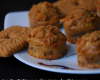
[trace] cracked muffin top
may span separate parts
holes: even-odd
[[[65,35],[61,32],[59,28],[55,26],[47,25],[49,26],[39,26],[35,28],[34,29],[31,33],[31,34],[28,35],[28,42],[31,42],[38,45],[43,45],[44,44],[48,45],[55,44],[59,44],[61,42],[66,42],[67,39]]]
[[[54,21],[54,20],[57,20],[63,17],[62,17],[60,12],[59,9],[57,7],[55,7],[50,2],[46,1],[45,2],[41,2],[36,5],[34,4],[30,10],[29,12],[29,17],[34,21],[36,22],[41,22],[41,21],[49,21],[49,20],[53,20]],[[53,20],[53,19],[55,19]]]
[[[82,8],[79,9],[71,11],[68,15],[64,20],[63,23],[64,21],[64,26],[67,28],[78,31],[90,30],[95,28],[96,26],[97,28],[100,23],[100,19],[99,16],[95,13],[90,11],[90,10]]]
[[[97,54],[100,53],[100,31],[95,31],[89,34],[88,32],[86,35],[82,36],[82,38],[78,39],[77,43],[75,44],[77,45],[76,48],[77,51],[80,52],[85,53],[83,52],[87,53],[91,53],[89,54],[93,53]]]

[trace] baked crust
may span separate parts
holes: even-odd
[[[82,36],[82,38],[78,39],[77,43],[76,44],[76,49],[75,49],[77,54],[78,66],[88,68],[100,68],[100,31],[94,31],[94,32],[86,34],[87,35]]]
[[[81,8],[85,8],[91,11],[96,11],[96,2],[99,0],[78,0],[78,2],[81,7]]]
[[[98,15],[96,13],[92,12],[89,10],[82,8],[79,9],[71,11],[68,15],[63,21],[65,23],[63,23],[66,36],[69,42],[74,43],[75,44],[78,38],[79,38],[87,33],[89,33],[96,30],[100,30],[99,24],[100,26],[99,22],[100,24],[100,19]]]
[[[42,25],[43,26],[50,25],[54,25],[60,28],[61,26],[59,19],[63,18],[62,17],[62,15],[60,11],[57,7],[54,7],[50,2],[44,1],[46,2],[41,2],[36,5],[34,3],[33,5],[29,12],[29,19],[30,27],[36,27]]]
[[[31,33],[31,34],[28,35],[28,39],[27,39],[29,43],[29,47],[28,52],[31,56],[42,59],[57,59],[63,57],[66,53],[67,49],[66,51],[66,40],[67,40],[65,35],[63,34],[62,33],[56,26],[47,25],[49,26],[39,26],[34,29]]]
[[[55,2],[54,1],[53,5],[56,6],[60,9],[61,13],[64,13],[62,14],[66,17],[70,11],[77,9],[81,6],[78,5],[78,0],[59,0]]]
[[[85,8],[91,11],[96,11],[96,4],[97,0],[59,0],[55,2],[54,1],[53,5],[58,7],[60,10],[64,15],[66,17],[70,11],[75,10],[79,8]],[[92,6],[91,7],[91,5],[92,5]]]

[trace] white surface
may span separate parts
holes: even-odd
[[[29,26],[28,21],[28,11],[22,11],[18,12],[12,12],[8,13],[5,17],[4,24],[4,29],[8,27],[17,25],[20,26],[27,26],[28,27]]]
[[[13,54],[15,55],[13,56],[22,62],[30,66],[41,69],[54,72],[63,73],[79,74],[91,74],[100,73],[100,68],[91,69],[87,69],[78,67],[77,60],[77,55],[72,55],[74,56],[66,57],[68,56],[75,53],[75,44],[73,44],[67,43],[68,49],[67,55],[66,55],[62,58],[54,60],[49,61],[51,60],[38,59],[33,57],[29,55],[27,51],[29,50],[27,49],[22,50],[17,53]],[[8,27],[16,25],[23,26],[27,26],[27,27],[29,26],[28,19],[28,11],[23,11],[21,12],[14,12],[8,13],[5,17],[4,25],[4,29],[8,28]],[[75,70],[67,69],[62,69],[61,67],[57,68],[59,67],[52,67],[40,65],[39,66],[38,62],[41,62],[48,65],[57,65],[66,66],[72,68],[76,69]],[[63,28],[61,30],[64,34],[64,28]]]

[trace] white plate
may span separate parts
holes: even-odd
[[[27,49],[22,50],[17,53],[13,54],[15,55],[13,56],[22,62],[30,66],[44,70],[55,72],[61,73],[65,73],[78,74],[93,74],[100,73],[100,68],[91,69],[87,69],[78,67],[77,60],[77,55],[75,53],[76,53],[75,50],[75,44],[71,44],[67,42],[68,50],[67,55],[66,55],[62,58],[54,60],[50,60],[38,59],[33,57],[29,55],[27,51],[29,50]],[[27,26],[27,27],[29,26],[28,19],[28,11],[22,11],[20,12],[14,12],[8,13],[5,17],[4,25],[4,29],[8,28],[8,27],[16,25],[23,26]],[[63,28],[61,30],[64,34],[64,28]],[[43,63],[43,65],[37,64],[39,63]],[[74,55],[71,54],[75,54],[76,55]],[[69,55],[73,55],[72,56],[71,56]]]

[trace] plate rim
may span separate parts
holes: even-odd
[[[60,69],[52,68],[44,66],[38,65],[39,64],[35,65],[37,64],[32,64],[32,63],[27,61],[27,60],[22,59],[24,58],[19,59],[21,58],[16,56],[17,54],[17,53],[13,55],[14,57],[23,63],[29,66],[39,69],[47,71],[60,73],[69,74],[99,74],[100,72],[100,71],[97,71],[96,69],[96,71],[92,69],[82,70],[74,70]],[[90,71],[87,71],[88,70]],[[91,70],[92,70],[92,71],[91,72]]]

